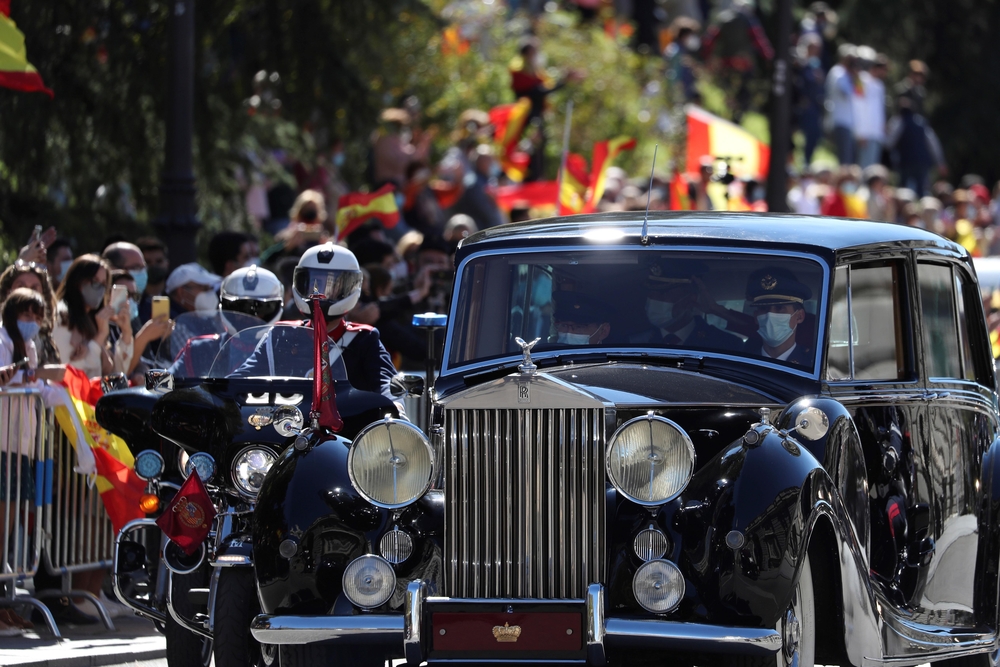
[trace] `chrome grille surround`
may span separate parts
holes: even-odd
[[[444,407],[444,485],[446,506],[444,595],[457,598],[584,599],[589,584],[605,581],[606,419],[614,413],[590,394],[543,375],[506,377]],[[531,405],[518,405],[517,397],[525,384],[530,384]]]

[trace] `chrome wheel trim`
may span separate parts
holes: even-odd
[[[779,651],[777,663],[779,667],[813,667],[815,658],[815,640],[816,632],[815,601],[811,565],[807,555],[803,561],[794,591],[792,600],[776,629],[780,632],[783,640],[783,649]]]

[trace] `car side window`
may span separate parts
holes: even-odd
[[[967,380],[976,381],[977,377],[976,369],[970,336],[969,314],[966,309],[966,300],[964,296],[966,292],[964,281],[957,269],[954,273],[956,301],[958,310],[958,315],[957,319],[962,355],[963,377]]]
[[[956,283],[952,273],[952,268],[948,265],[919,262],[918,267],[918,277],[923,323],[923,341],[926,372],[929,378],[964,378],[962,352],[963,342],[959,333],[959,321],[955,295]],[[966,328],[964,332],[965,341],[969,340]]]
[[[899,282],[900,264],[892,261],[838,267],[835,273],[828,342],[826,378],[831,381],[870,380],[893,380],[903,378],[906,372],[902,330]]]

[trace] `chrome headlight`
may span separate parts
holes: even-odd
[[[277,459],[276,455],[268,449],[256,446],[251,446],[242,450],[234,457],[231,470],[232,479],[234,484],[241,493],[251,497],[256,497],[260,490],[265,476]]]
[[[641,505],[650,506],[659,505],[671,500],[681,493],[689,482],[695,468],[695,452],[693,444],[685,431],[672,421],[650,414],[631,420],[621,426],[612,437],[608,451],[607,468],[610,479],[615,488],[627,498]]]
[[[348,456],[348,472],[355,489],[368,501],[381,508],[394,509],[409,505],[423,495],[430,485],[434,462],[433,448],[420,429],[408,422],[394,420],[388,416],[382,421],[373,423],[362,430],[352,444]]]
[[[157,452],[153,450],[144,450],[136,456],[134,464],[134,469],[138,477],[144,481],[148,481],[155,478],[161,474],[164,468],[164,461],[161,455]]]

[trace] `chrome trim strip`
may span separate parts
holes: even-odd
[[[604,616],[605,610],[604,590],[602,584],[590,584],[587,589],[586,610],[585,618],[587,626],[586,630],[587,652],[588,663],[600,667],[606,663],[606,654],[604,648],[605,622]]]
[[[342,641],[361,644],[392,642],[404,642],[404,617],[400,615],[391,616],[385,615],[332,616],[277,616],[262,614],[254,619],[251,625],[251,633],[257,641],[267,644],[305,644],[322,641]]]
[[[423,621],[423,607],[427,589],[426,584],[419,579],[413,581],[408,584],[405,597],[405,609],[403,640],[404,655],[409,665],[418,665],[424,661],[424,652],[422,642],[421,632]]]
[[[669,621],[608,618],[603,632],[606,646],[626,647],[667,648],[685,651],[698,651],[766,656],[773,655],[782,648],[782,639],[777,630],[721,626]]]
[[[460,289],[466,267],[471,260],[493,255],[532,254],[558,252],[593,252],[630,250],[637,252],[662,252],[670,250],[692,253],[714,253],[759,255],[765,258],[773,255],[769,248],[749,248],[726,245],[657,246],[613,245],[595,245],[574,246],[568,245],[546,246],[531,248],[496,248],[470,253],[456,268],[454,286]],[[818,351],[826,349],[826,325],[829,296],[831,289],[831,266],[817,254],[787,249],[788,242],[776,243],[771,247],[780,247],[782,256],[809,260],[819,265],[823,272],[822,294],[824,303],[817,313],[817,338],[814,349]],[[670,356],[710,357],[737,361],[777,369],[810,379],[819,380],[824,355],[820,351],[816,355],[812,371],[800,370],[791,366],[770,363],[763,359],[723,354],[709,351],[679,351],[670,351]],[[445,335],[446,346],[442,352],[440,378],[456,374],[466,375],[475,371],[508,363],[517,359],[517,355],[510,355],[473,363],[451,366],[452,336]],[[455,325],[460,299],[454,298],[452,302],[448,320],[449,331]],[[654,356],[663,354],[663,348],[627,348],[630,353],[648,353]],[[548,354],[540,352],[534,360],[565,354],[565,350],[556,350]],[[595,352],[607,349],[600,346],[591,346],[587,351]]]

